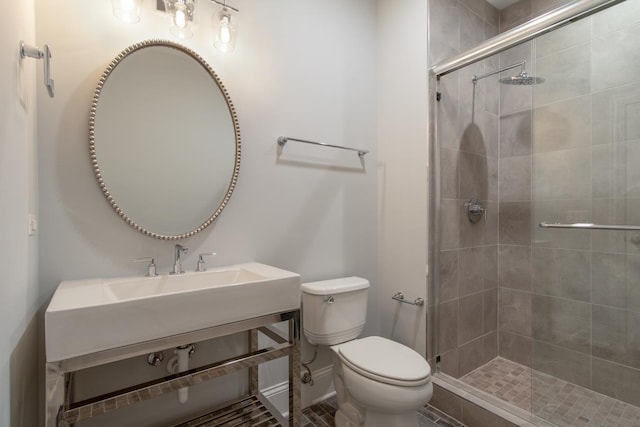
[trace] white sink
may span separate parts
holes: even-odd
[[[47,362],[53,362],[96,352],[274,313],[297,309],[300,305],[299,287],[300,275],[259,263],[248,263],[222,268],[211,269],[204,272],[190,272],[178,275],[165,274],[154,277],[134,277],[64,281],[58,287],[45,313],[45,333]]]

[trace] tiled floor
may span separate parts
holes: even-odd
[[[334,396],[324,401],[303,410],[302,427],[334,427],[334,417],[336,410],[337,403]],[[419,427],[464,427],[463,425],[452,419],[428,404],[418,414]]]
[[[474,387],[528,411],[533,410],[534,414],[560,427],[573,427],[577,426],[592,427],[640,427],[640,408],[617,400],[526,367],[505,359],[497,358],[462,377],[462,381]]]

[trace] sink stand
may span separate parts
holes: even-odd
[[[168,393],[174,393],[181,388],[198,384],[239,370],[248,369],[249,381],[249,396],[224,408],[206,415],[224,420],[228,417],[230,425],[238,425],[238,418],[255,417],[266,425],[277,425],[295,427],[301,426],[300,342],[300,310],[296,309],[233,322],[208,328],[101,351],[58,361],[46,363],[46,427],[63,427]],[[249,351],[245,354],[197,368],[78,402],[73,402],[70,392],[75,371],[172,348],[188,343],[195,343],[244,331],[249,331]],[[260,393],[258,377],[258,364],[288,356],[289,406],[288,420],[284,418]],[[258,333],[266,335],[277,344],[260,349],[258,343]],[[284,336],[274,328],[268,326],[284,321],[288,321],[288,337]]]

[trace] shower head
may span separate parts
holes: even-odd
[[[538,77],[533,77],[528,75],[525,68],[526,60],[521,62],[507,66],[495,71],[490,72],[480,76],[473,76],[472,81],[474,85],[480,80],[485,78],[508,70],[513,68],[520,67],[520,73],[514,76],[499,79],[499,83],[510,85],[518,85],[522,86],[527,85],[531,85],[543,83],[546,79]]]
[[[521,86],[526,85],[542,84],[545,80],[544,78],[529,76],[526,71],[522,71],[517,75],[499,79],[500,84],[513,85],[519,85]]]

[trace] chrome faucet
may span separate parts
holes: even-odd
[[[188,252],[188,248],[183,247],[182,245],[176,244],[175,246],[174,259],[174,265],[173,270],[169,273],[172,274],[181,274],[185,272],[182,270],[181,259],[181,255],[182,253],[186,253]]]

